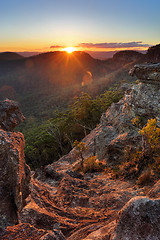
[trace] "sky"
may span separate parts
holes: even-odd
[[[0,0],[0,52],[8,51],[25,52],[42,52],[60,50],[66,47],[76,47],[77,50],[100,51],[113,51],[127,49],[144,50],[153,45],[160,43],[160,0],[75,0],[4,0]]]

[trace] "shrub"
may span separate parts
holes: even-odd
[[[105,165],[100,161],[98,160],[96,156],[92,156],[90,157],[85,159],[84,162],[84,167],[83,171],[84,173],[89,172],[100,172],[104,169]]]
[[[136,150],[132,147],[126,148],[124,150],[124,161],[119,167],[119,175],[129,179],[138,179],[137,182],[138,184],[143,185],[148,184],[152,179],[151,172],[157,176],[158,178],[160,175],[160,129],[157,125],[157,118],[148,120],[147,125],[142,128],[139,132],[142,136],[142,144]],[[132,123],[138,127],[140,127],[140,126],[143,121],[142,122],[140,118],[134,118],[133,120],[132,118]],[[148,169],[147,171],[144,169]]]
[[[91,173],[96,172],[100,172],[104,170],[106,166],[103,162],[98,160],[96,156],[90,156],[92,157],[85,158],[83,164],[83,168],[81,164],[82,163],[79,163],[74,166],[74,170],[79,172],[83,172],[85,173],[89,172]]]
[[[151,173],[151,171],[152,170],[148,169],[144,171],[139,177],[137,181],[137,184],[143,186],[147,185],[153,181],[153,177]]]
[[[83,152],[87,150],[88,148],[84,142],[80,142],[76,140],[75,140],[73,144],[73,145],[76,149],[76,153],[79,157],[80,155],[81,161],[81,165],[82,171],[84,166],[84,161]]]
[[[152,119],[148,120],[148,122],[146,126],[142,128],[139,132],[142,136],[143,138],[144,136],[144,147],[145,149],[148,145],[150,149],[151,150],[157,150],[159,148],[160,144],[160,129],[157,125],[157,119],[155,118],[156,119]]]

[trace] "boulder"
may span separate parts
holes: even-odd
[[[118,239],[125,240],[134,240],[132,239],[141,240],[159,240],[160,238],[160,199],[156,200],[152,200],[145,197],[136,197],[132,199],[131,199],[123,208],[120,212],[119,219],[111,238],[109,239],[114,240],[120,240]]]
[[[15,127],[23,121],[25,120],[25,119],[19,108],[19,106],[17,102],[7,99],[3,101],[0,101],[0,128],[6,131],[13,131]]]

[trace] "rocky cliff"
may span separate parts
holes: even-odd
[[[154,199],[159,197],[160,182],[156,182],[155,185],[141,188],[133,182],[122,179],[113,179],[111,172],[99,173],[101,172],[81,174],[73,170],[79,160],[77,156],[74,148],[70,153],[52,164],[37,170],[32,174],[30,186],[30,193],[26,200],[27,205],[21,210],[20,215],[21,223],[15,226],[11,226],[6,229],[1,236],[1,239],[41,239],[96,240],[131,240],[135,239],[142,240],[150,239],[156,240],[160,239],[160,199]],[[144,66],[137,66],[130,72],[138,76],[143,75],[140,79],[140,83],[127,90],[124,98],[117,103],[113,104],[102,117],[99,126],[95,129],[83,140],[88,147],[84,157],[87,157],[96,154],[99,159],[104,161],[109,166],[114,166],[118,163],[123,161],[124,155],[124,149],[131,146],[136,149],[141,143],[141,137],[139,133],[139,127],[134,125],[131,120],[137,116],[143,119],[146,124],[147,120],[156,117],[159,125],[160,113],[160,85],[155,83],[154,75],[159,76],[159,68],[155,65],[151,67],[142,65]],[[14,196],[14,204],[10,200],[10,205],[14,205],[19,210],[19,206]],[[5,132],[1,130],[3,134],[8,134],[13,139],[15,133]],[[9,224],[5,222],[4,227],[18,222],[18,218],[14,218],[17,220]],[[5,162],[12,160],[12,155],[9,156]],[[146,77],[146,69],[148,72],[150,82]],[[16,168],[13,175],[18,176]],[[160,81],[159,77],[156,77],[156,83]],[[14,181],[10,178],[9,183]],[[4,193],[2,200],[4,202]],[[13,186],[9,189],[14,189]],[[7,136],[5,138],[7,143]],[[10,145],[11,149],[14,148]]]
[[[26,163],[25,164],[24,151],[25,142],[24,139],[23,134],[15,132],[14,129],[18,124],[24,120],[24,117],[21,112],[16,102],[8,100],[4,101],[0,102],[0,239],[41,239],[54,239],[58,236],[62,237],[60,236],[63,234],[51,231],[39,230],[28,224],[21,224],[20,213],[26,204],[25,198],[26,199],[30,193],[29,182],[30,184],[31,174],[30,169]],[[57,238],[62,239],[64,238]]]
[[[19,123],[24,120],[24,118],[18,107],[17,103],[12,101],[6,100],[0,103],[0,127],[1,125],[0,134],[0,200],[1,204],[0,209],[0,224],[2,229],[9,225],[13,225],[18,223],[18,213],[21,211],[25,204],[25,199],[29,194],[29,189],[28,184],[30,180],[30,171],[29,167],[25,164],[24,153],[24,136],[20,133],[13,132],[14,127]]]

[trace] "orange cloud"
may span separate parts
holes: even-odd
[[[49,47],[52,48],[56,48],[54,49],[63,48],[66,46],[54,45]]]

